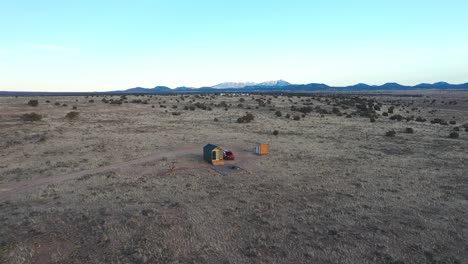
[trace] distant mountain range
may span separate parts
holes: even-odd
[[[207,87],[194,88],[190,87],[179,87],[172,89],[165,86],[158,86],[151,88],[136,87],[125,90],[104,92],[87,93],[83,92],[16,92],[0,91],[0,95],[6,96],[10,95],[70,95],[93,94],[153,94],[176,93],[202,93],[243,92],[334,92],[373,91],[424,90],[428,89],[447,90],[468,90],[468,83],[460,84],[452,84],[445,82],[439,82],[431,84],[427,83],[423,83],[413,86],[407,86],[396,83],[388,83],[381,85],[370,85],[362,83],[350,86],[337,87],[319,83],[301,84],[292,84],[283,80],[276,80],[261,83],[245,82],[227,82]]]
[[[462,84],[451,84],[444,82],[440,82],[432,84],[424,83],[413,86],[407,86],[396,83],[388,83],[381,85],[370,85],[362,83],[350,86],[337,87],[319,83],[301,84],[292,84],[283,80],[275,80],[261,83],[245,82],[225,82],[209,87],[194,88],[184,87],[179,87],[174,89],[164,86],[157,86],[153,88],[143,88],[139,87],[121,91],[114,91],[114,93],[166,93],[189,92],[265,92],[307,92],[328,91],[332,92],[347,91],[378,91],[401,90],[437,89],[443,90],[456,89],[468,89],[468,83]]]
[[[274,81],[269,81],[260,83],[250,82],[226,82],[211,86],[211,88],[220,89],[233,89],[249,87],[255,86],[266,87],[270,87],[287,86],[292,84],[288,82],[283,80],[272,80]]]

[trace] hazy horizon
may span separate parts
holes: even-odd
[[[110,1],[95,2],[88,0],[72,3],[60,1],[27,1],[1,2],[0,31],[0,91],[100,91],[121,90],[133,87],[152,87],[161,85],[173,88],[182,86],[193,87],[211,86],[224,82],[261,82],[280,79],[299,84],[324,83],[333,86],[344,86],[362,83],[377,85],[392,82],[408,85],[443,81],[456,84],[468,83],[468,36],[464,33],[468,27],[468,1],[394,1],[390,3],[362,0],[351,3],[344,1],[237,1],[228,3],[216,1],[136,1],[132,4]]]

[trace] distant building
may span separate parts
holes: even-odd
[[[213,165],[217,166],[218,165],[224,165],[223,154],[223,149],[215,145],[211,144],[207,144],[203,149],[203,156],[205,160]]]
[[[269,145],[264,143],[257,143],[255,150],[255,153],[258,155],[268,155],[269,153]]]

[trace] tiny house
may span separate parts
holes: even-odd
[[[224,165],[223,154],[224,150],[219,147],[215,145],[211,144],[207,144],[203,149],[203,155],[205,160],[211,164],[216,166],[219,165]]]
[[[258,155],[268,155],[269,151],[269,145],[264,143],[257,143],[255,150],[255,153]]]

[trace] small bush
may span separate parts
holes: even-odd
[[[398,114],[396,115],[394,115],[389,118],[390,120],[394,120],[401,121],[405,118],[404,117]]]
[[[65,104],[62,104],[63,107],[67,107],[69,105]]]
[[[172,115],[176,116],[180,116],[181,114],[181,112],[172,112]],[[167,110],[166,109],[166,111],[167,111]]]
[[[92,100],[87,101],[90,103],[94,103],[96,101]]]
[[[298,121],[301,119],[299,115],[298,117],[297,115],[293,117],[293,120]]]
[[[37,107],[39,103],[38,100],[28,100],[30,101],[26,104],[33,107]]]
[[[394,137],[396,134],[396,132],[392,130],[391,131],[387,131],[385,135],[385,136],[390,137]]]
[[[77,109],[77,106],[73,106],[72,109],[75,110]]]
[[[455,132],[451,132],[449,135],[449,138],[455,139],[459,138],[459,133]]]
[[[375,123],[376,121],[376,119],[375,118],[371,118],[370,121],[371,123]]]
[[[78,118],[79,114],[79,112],[73,111],[68,113],[67,113],[65,117],[65,118],[70,119],[74,119]]]
[[[217,122],[220,121],[216,118],[214,118],[214,122]]]
[[[250,113],[246,113],[246,115],[238,118],[237,121],[237,123],[249,123],[254,120],[254,115]]]
[[[431,124],[437,124],[444,125],[448,125],[448,122],[442,119],[438,118],[431,120]]]
[[[455,125],[458,123],[454,120],[453,120],[449,122],[451,125]]]
[[[277,117],[281,117],[282,115],[281,111],[276,111],[275,114]]]
[[[414,129],[412,128],[407,128],[406,127],[405,132],[409,134],[414,134]]]
[[[279,135],[279,131],[278,130],[274,130],[273,133],[273,135],[278,136]]]
[[[61,103],[57,102],[53,104],[56,106],[60,106],[60,104]]]
[[[461,131],[460,127],[454,127],[453,130],[458,132]]]
[[[285,118],[289,119],[290,118],[290,114],[286,114],[285,117]]]
[[[389,116],[389,113],[385,112],[381,114],[384,116]]]
[[[21,117],[22,120],[25,121],[33,122],[36,121],[40,121],[42,119],[42,115],[32,112],[32,113],[23,114]]]
[[[418,117],[414,120],[417,122],[426,122],[427,120],[419,116],[420,117]]]

